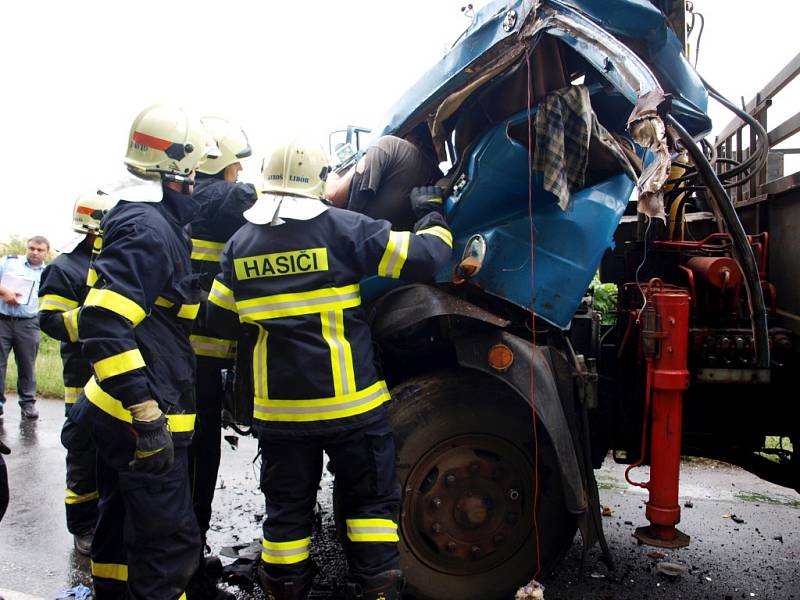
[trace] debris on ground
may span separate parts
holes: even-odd
[[[86,586],[80,584],[75,587],[63,590],[59,594],[55,600],[90,600],[92,596],[91,589]]]
[[[544,600],[544,586],[533,579],[532,581],[518,590],[515,595],[514,600]]]
[[[656,564],[656,571],[661,574],[671,578],[677,578],[687,574],[689,569],[686,566],[669,562],[663,561]]]
[[[613,508],[609,506],[602,506],[602,516],[608,517],[609,516],[613,515],[614,511],[615,512]]]
[[[647,552],[647,556],[650,558],[656,559],[660,560],[665,558],[666,556],[662,553],[657,551]]]
[[[745,522],[744,518],[739,517],[735,514],[731,513],[727,513],[722,515],[722,518],[729,519],[733,520],[735,523],[740,524],[744,524]]]
[[[694,506],[693,502],[690,500],[686,500],[684,504],[684,507],[687,508],[693,508]]]

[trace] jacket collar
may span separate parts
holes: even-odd
[[[161,202],[155,205],[161,210],[164,215],[181,227],[190,223],[195,215],[195,202],[190,195],[183,194],[163,185],[163,198]]]

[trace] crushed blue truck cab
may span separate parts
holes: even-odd
[[[636,198],[636,181],[623,172],[573,192],[568,210],[559,209],[555,196],[543,189],[541,172],[532,175],[533,237],[528,213],[529,163],[527,140],[511,135],[513,126],[525,126],[529,114],[527,107],[486,126],[454,156],[453,145],[471,97],[498,85],[525,67],[526,53],[550,36],[575,53],[574,64],[585,64],[585,83],[590,91],[593,110],[609,129],[624,134],[626,119],[640,99],[649,91],[671,95],[670,113],[695,136],[708,132],[711,122],[705,113],[708,95],[699,78],[681,51],[681,43],[667,25],[664,16],[646,0],[592,0],[520,2],[495,1],[476,13],[473,22],[445,56],[400,98],[377,131],[401,136],[420,123],[428,122],[441,159],[453,163],[447,175],[447,216],[455,237],[453,263],[436,277],[440,283],[449,282],[469,240],[478,233],[487,244],[483,267],[469,282],[489,293],[533,312],[559,328],[567,328],[605,252],[613,243],[613,234],[630,200]],[[365,300],[375,298],[392,284],[375,281],[364,284]],[[530,270],[530,258],[534,260],[533,285]],[[530,118],[535,118],[536,104],[531,105]],[[646,154],[643,148],[635,147],[640,157]]]

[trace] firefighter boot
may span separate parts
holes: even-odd
[[[288,576],[277,578],[270,576],[264,569],[262,564],[258,568],[258,576],[261,587],[265,594],[266,600],[305,600],[311,590],[312,584],[316,573],[316,569],[312,567],[299,576],[293,577]]]
[[[185,595],[187,600],[235,600],[236,596],[231,593],[218,588],[214,579],[208,571],[206,561],[201,561],[200,565],[190,580],[187,586]]]
[[[346,596],[348,600],[400,600],[404,583],[402,571],[398,570],[388,570],[369,577],[354,577],[351,581],[346,584]]]

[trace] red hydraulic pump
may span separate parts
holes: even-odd
[[[680,521],[680,507],[678,502],[681,449],[683,394],[690,384],[687,364],[690,296],[686,290],[663,285],[659,279],[652,279],[644,291],[646,302],[640,313],[642,347],[647,367],[642,447],[642,455],[639,461],[629,466],[626,472],[627,482],[649,489],[649,499],[646,505],[646,516],[651,525],[637,528],[634,535],[642,543],[660,547],[675,548],[688,546],[690,538],[675,527]],[[644,461],[648,423],[650,434],[650,480],[645,483],[634,482],[628,476],[629,471]]]

